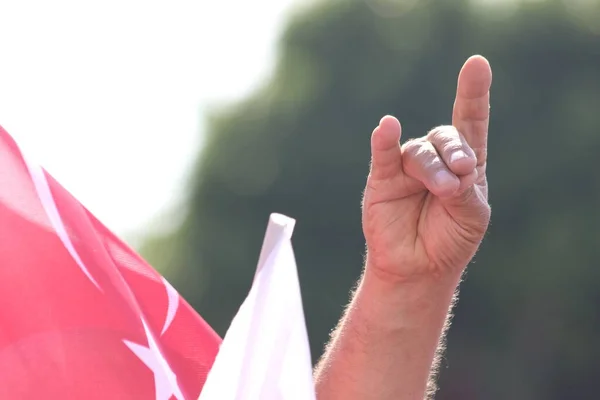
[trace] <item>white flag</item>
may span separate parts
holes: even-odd
[[[295,220],[280,214],[272,214],[269,221],[253,285],[246,299],[240,308],[224,338],[218,354],[198,400],[315,400],[311,360],[295,260],[291,240]]]

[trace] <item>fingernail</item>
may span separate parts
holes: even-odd
[[[435,182],[437,185],[442,186],[452,182],[454,178],[454,176],[449,172],[445,170],[440,170],[435,174],[434,178]]]
[[[465,152],[461,150],[457,150],[451,154],[449,162],[452,163],[456,161],[460,160],[464,158],[467,158],[468,156]]]

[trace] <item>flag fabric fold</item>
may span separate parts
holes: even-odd
[[[163,277],[113,234],[45,171],[26,157],[8,133],[0,127],[0,305],[0,399],[20,400],[39,399],[101,399],[180,400],[197,399],[218,351],[221,339]]]
[[[249,293],[232,322],[224,338],[214,364],[209,374],[199,400],[234,400],[255,399],[278,400],[315,400],[311,359],[295,259],[291,242],[295,221],[280,214],[272,214],[267,229],[254,281]]]

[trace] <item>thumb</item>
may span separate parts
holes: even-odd
[[[381,119],[379,124],[372,133],[371,140],[371,178],[378,180],[383,180],[394,176],[402,171],[401,150],[399,142],[401,134],[401,126],[399,121],[395,118],[391,116],[386,116]]]

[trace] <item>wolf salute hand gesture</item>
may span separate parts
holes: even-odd
[[[492,78],[491,69],[487,59],[474,55],[466,61],[459,74],[451,126],[439,126],[424,136],[400,145],[401,125],[395,117],[385,116],[372,133],[371,144],[372,160],[363,202],[363,228],[367,246],[365,270],[357,290],[316,371],[317,396],[319,400],[340,399],[355,400],[378,399],[423,400],[432,390],[441,340],[448,325],[447,319],[462,273],[476,252],[489,224],[490,212],[486,174],[487,139],[489,116],[489,94]]]

